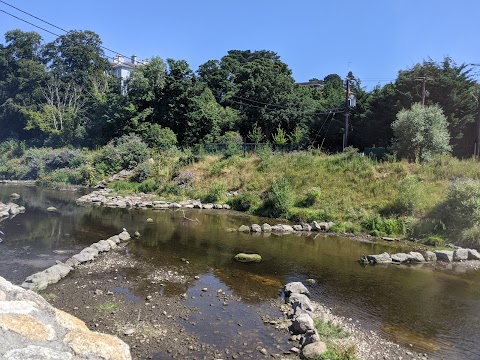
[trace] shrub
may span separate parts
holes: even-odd
[[[186,188],[190,187],[192,182],[194,181],[195,177],[194,173],[193,173],[189,171],[185,171],[174,179],[174,184],[182,188]]]
[[[259,198],[252,193],[247,191],[234,197],[228,201],[229,205],[235,210],[242,211],[250,211],[257,207],[258,206],[260,201]]]
[[[375,236],[396,235],[403,235],[407,233],[410,229],[412,221],[410,218],[384,218],[377,214],[368,217],[362,221],[363,228],[369,231],[371,235]]]
[[[151,193],[153,192],[157,189],[157,185],[154,179],[148,179],[144,181],[138,186],[138,191],[145,193]]]
[[[133,183],[126,181],[119,181],[112,183],[110,186],[116,191],[122,191],[133,192],[137,192],[139,185],[140,184]]]
[[[39,180],[42,184],[50,186],[59,183],[78,185],[84,184],[84,180],[82,174],[79,170],[75,169],[63,168],[65,169],[58,169],[53,171],[46,175],[42,176]]]
[[[220,202],[224,197],[226,193],[226,189],[224,184],[219,182],[218,183],[214,183],[209,189],[207,193],[204,197],[203,200],[207,202],[212,202],[212,203],[216,202]]]
[[[142,140],[139,136],[134,134],[126,135],[119,138],[116,142],[116,146],[119,152],[119,154],[122,160],[122,164],[123,168],[127,169],[131,169],[135,168],[138,164],[146,160],[150,154],[148,147]]]
[[[436,235],[432,235],[423,240],[423,243],[426,245],[437,247],[441,247],[445,245],[445,240],[440,236]]]
[[[399,188],[399,194],[396,199],[392,207],[392,211],[399,214],[412,215],[420,208],[424,201],[424,190],[422,186],[416,177],[408,177],[401,181]]]
[[[144,181],[150,177],[152,172],[153,164],[149,162],[145,162],[140,164],[135,168],[134,173],[132,179],[135,181],[140,183]]]
[[[461,246],[475,248],[479,249],[480,245],[480,226],[476,225],[461,232],[460,238],[458,242]]]
[[[313,187],[307,191],[305,198],[300,204],[301,206],[308,207],[315,205],[320,199],[321,197],[321,191],[319,188]]]
[[[314,323],[316,329],[320,337],[324,339],[339,339],[346,338],[350,336],[350,334],[339,326],[330,321],[325,321],[317,319]]]
[[[142,137],[149,146],[159,151],[164,151],[176,146],[177,144],[177,137],[175,133],[171,129],[167,127],[163,128],[158,124],[147,124],[142,132]]]
[[[441,212],[441,217],[446,226],[448,231],[452,231],[456,229],[466,229],[480,224],[480,181],[474,180],[463,180],[455,183],[449,188],[446,199],[442,205]]]
[[[267,195],[267,199],[265,203],[265,207],[270,214],[274,217],[288,217],[288,216],[293,205],[293,196],[291,187],[288,181],[284,177],[274,181]]]

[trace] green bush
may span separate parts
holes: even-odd
[[[400,182],[399,190],[399,194],[396,199],[392,207],[392,211],[398,214],[407,215],[412,215],[421,207],[424,202],[424,190],[421,184],[416,177],[408,177]]]
[[[396,218],[392,217],[388,218],[384,218],[377,214],[365,218],[362,222],[362,226],[365,230],[369,231],[371,235],[375,236],[398,235],[403,235],[407,234],[410,230],[411,225],[412,221],[410,218]]]
[[[126,181],[119,181],[112,183],[110,186],[113,190],[121,192],[125,191],[128,192],[137,192],[138,190],[139,184]]]
[[[144,181],[138,186],[138,191],[145,193],[152,193],[157,189],[157,185],[154,179],[148,179]]]
[[[203,198],[204,201],[213,203],[220,202],[222,201],[226,194],[226,189],[224,184],[219,182],[213,184]]]
[[[463,180],[455,183],[449,188],[446,199],[442,205],[441,210],[441,217],[447,228],[447,231],[463,230],[480,224],[480,181],[476,180]]]
[[[270,189],[267,194],[267,198],[264,205],[265,208],[270,215],[274,217],[288,217],[289,214],[293,205],[293,196],[292,189],[290,184],[286,178],[281,178],[274,181]]]
[[[84,184],[84,179],[82,174],[80,170],[76,169],[65,168],[63,169],[58,169],[51,172],[46,175],[42,176],[39,180],[40,183],[46,185],[50,186],[56,184],[67,184],[80,185]]]
[[[432,235],[423,240],[423,243],[426,245],[437,247],[441,247],[445,245],[445,240],[440,236],[436,235]]]
[[[146,180],[151,176],[153,167],[153,163],[145,162],[140,164],[136,167],[134,171],[133,180],[140,183]]]
[[[300,202],[300,206],[308,207],[312,206],[316,204],[320,201],[321,195],[321,191],[319,188],[313,187],[314,188],[309,189],[305,196],[304,200]]]
[[[461,232],[460,239],[458,240],[458,244],[462,246],[467,247],[479,249],[480,247],[480,226],[476,225]]]
[[[228,201],[228,203],[234,210],[243,211],[248,211],[252,210],[258,206],[260,201],[258,197],[251,192],[247,191],[234,197]]]
[[[350,336],[350,334],[339,326],[330,321],[325,321],[317,319],[314,322],[315,327],[319,335],[323,339],[341,339],[346,338]]]

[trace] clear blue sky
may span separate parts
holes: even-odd
[[[480,0],[358,0],[354,1],[314,0],[246,0],[240,1],[218,0],[135,1],[85,0],[80,1],[50,0],[37,1],[27,0],[5,0],[6,2],[65,29],[92,30],[99,34],[105,46],[126,55],[136,54],[140,60],[154,56],[187,60],[193,70],[206,61],[212,59],[219,59],[232,49],[274,50],[292,70],[296,81],[305,81],[313,77],[322,78],[331,73],[336,73],[343,77],[350,71],[362,79],[363,85],[369,88],[393,80],[400,69],[405,69],[428,58],[439,61],[448,55],[458,63],[480,63],[480,47],[477,22],[480,11]],[[47,42],[53,40],[53,36],[0,12],[0,31],[2,35],[8,30],[19,28],[25,31],[37,30]],[[0,8],[58,33],[59,31],[11,8],[0,2]]]

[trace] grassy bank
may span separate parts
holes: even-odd
[[[132,169],[132,176],[127,180],[108,184],[120,193],[139,192],[156,193],[159,198],[170,199],[198,198],[208,202],[227,202],[235,209],[258,215],[286,218],[295,221],[332,221],[336,224],[331,231],[351,233],[368,233],[379,236],[415,237],[435,245],[442,245],[446,240],[477,247],[480,243],[480,164],[473,160],[460,160],[450,157],[439,157],[426,164],[420,164],[394,160],[378,161],[362,155],[353,150],[331,156],[317,151],[276,154],[266,147],[246,156],[231,151],[221,155],[208,155],[200,151],[172,149],[161,153],[151,152],[136,136],[128,136],[95,151],[68,149],[24,149],[16,142],[1,143],[0,178],[34,179],[45,185],[58,183],[92,185],[123,169]]]

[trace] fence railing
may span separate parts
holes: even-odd
[[[203,148],[206,153],[213,154],[222,154],[228,151],[237,151],[242,153],[245,155],[249,153],[254,153],[269,146],[271,150],[277,152],[288,152],[298,150],[298,147],[291,144],[284,144],[262,143],[248,143],[244,142],[239,144],[233,143],[214,143],[204,144]]]

